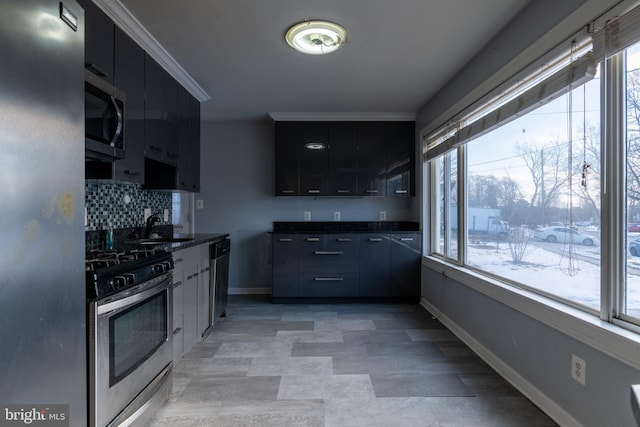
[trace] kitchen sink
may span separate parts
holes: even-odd
[[[183,237],[173,238],[168,238],[160,237],[158,238],[153,238],[134,240],[127,242],[131,244],[150,245],[156,245],[176,243],[192,241],[194,238]]]

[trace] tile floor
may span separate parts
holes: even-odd
[[[267,296],[230,296],[227,319],[215,326],[210,334],[175,365],[173,397],[155,414],[150,426],[254,426],[258,427],[321,426],[333,427],[362,426],[444,426],[451,427],[488,426],[556,426],[552,420],[505,381],[441,324],[419,305],[403,304],[271,304]]]

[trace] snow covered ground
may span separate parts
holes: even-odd
[[[539,242],[531,240],[528,245],[522,263],[514,264],[507,242],[499,242],[496,248],[496,241],[485,244],[468,246],[468,264],[495,274],[594,309],[600,310],[600,246],[589,247],[574,245],[575,252],[570,253],[568,244]],[[628,256],[627,291],[627,314],[640,319],[640,257]]]

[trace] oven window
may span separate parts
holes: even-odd
[[[109,333],[110,345],[109,349],[110,371],[110,387],[125,377],[151,356],[167,339],[167,292],[162,292],[112,317],[109,321]]]

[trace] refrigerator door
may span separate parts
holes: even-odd
[[[3,405],[69,405],[68,418],[72,427],[86,425],[86,314],[84,259],[84,12],[75,1],[30,0],[26,1],[0,0],[0,55],[2,62],[0,69],[0,257],[0,309],[0,411]]]

